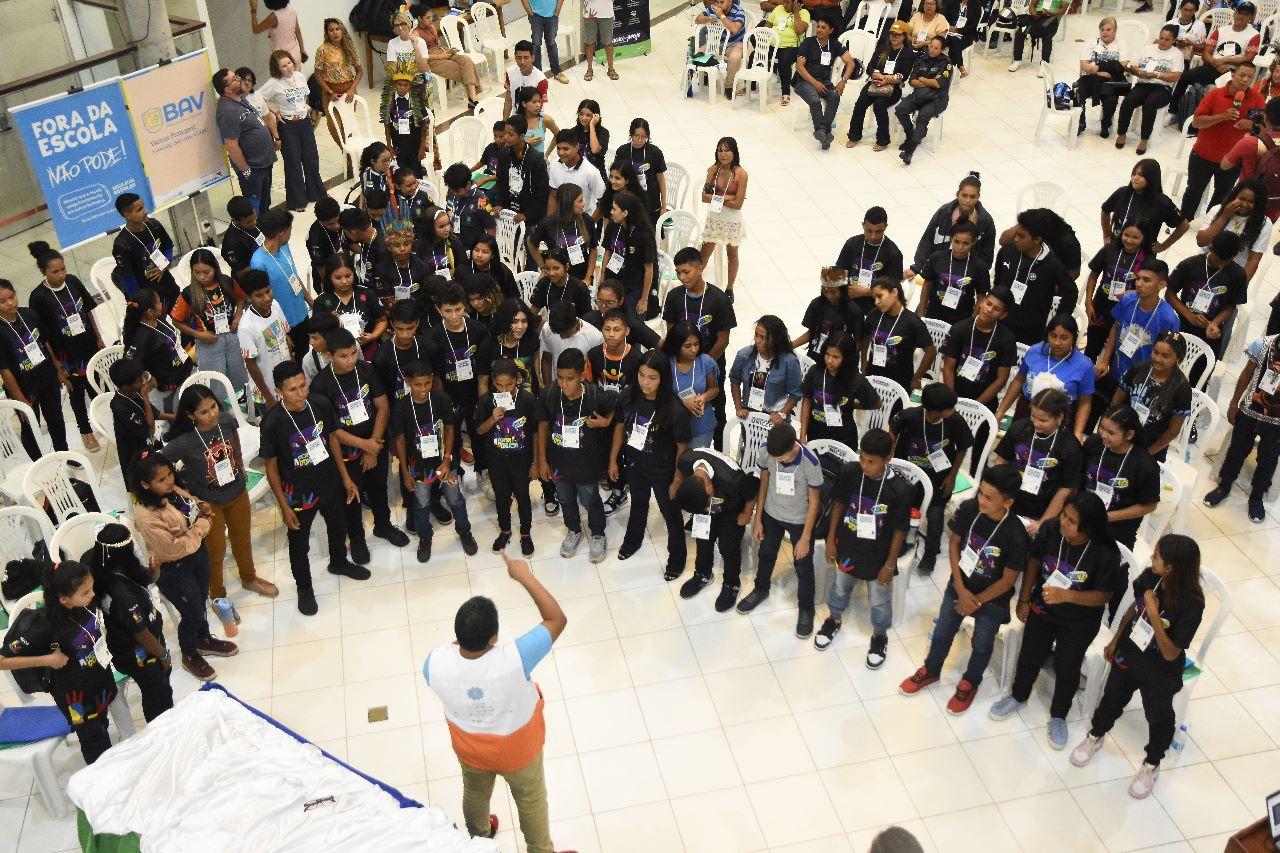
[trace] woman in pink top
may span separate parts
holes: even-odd
[[[271,51],[288,50],[299,67],[309,59],[304,48],[296,11],[290,4],[290,0],[262,0],[270,12],[261,22],[257,19],[258,0],[249,0],[252,32],[257,35],[267,31]]]

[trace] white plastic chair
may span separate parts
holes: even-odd
[[[886,21],[892,17],[893,9],[890,3],[879,0],[863,0],[859,3],[851,22],[852,28],[871,33],[878,41]]]
[[[993,5],[991,12],[992,17],[983,39],[984,47],[984,58],[988,57],[992,49],[993,42],[998,53],[1005,35],[1013,36],[1018,28],[1017,22],[1021,14],[1026,13],[1030,7],[1029,0],[1017,0],[1017,2],[998,2]],[[998,17],[999,11],[1006,7],[1011,9],[1013,16],[1007,24]],[[1036,43],[1032,42],[1028,49],[1034,51]],[[1065,21],[1060,21],[1060,29]]]
[[[861,61],[864,67],[870,62],[876,45],[876,37],[868,31],[859,29],[851,29],[838,36],[838,41],[850,55],[853,59]]]
[[[0,760],[12,763],[29,763],[35,780],[42,795],[47,813],[56,820],[65,817],[71,812],[72,807],[63,787],[59,782],[52,763],[53,752],[73,734],[68,724],[65,732],[37,741],[11,747],[0,752]],[[16,715],[46,713],[53,710],[53,706],[34,706],[30,708],[6,708],[0,701],[0,715],[11,713]],[[8,673],[11,683],[17,685],[12,679],[12,673]]]
[[[23,479],[33,463],[22,444],[19,419],[23,419],[31,429],[42,451],[48,452],[48,443],[32,408],[27,404],[14,400],[0,399],[0,469],[4,474],[0,489],[11,500],[15,502],[21,498]]]
[[[659,236],[659,248],[673,257],[684,247],[696,247],[695,239],[699,229],[699,222],[694,214],[682,209],[671,209],[658,218],[656,232]]]
[[[32,507],[19,505],[0,507],[0,569],[11,560],[31,558],[38,543],[43,542],[48,550],[54,535],[54,529],[46,514]]]
[[[95,396],[90,402],[87,413],[91,427],[100,438],[100,444],[104,449],[114,441],[114,420],[110,405],[114,392],[105,392]]]
[[[113,282],[112,275],[116,265],[113,257],[109,256],[96,261],[92,266],[86,284],[97,305],[92,311],[95,323],[105,344],[110,345],[115,343],[120,339],[125,305],[124,295]]]
[[[760,449],[764,444],[773,423],[767,413],[751,412],[746,420],[739,421],[737,450],[734,457],[744,471],[751,472],[757,467]]]
[[[951,325],[945,321],[933,318],[920,317],[928,330],[934,346],[938,350],[938,354],[935,358],[932,372],[937,376],[941,376],[941,365],[944,360],[941,354],[943,346],[950,329]]]
[[[910,405],[910,398],[908,392],[894,380],[881,376],[866,376],[868,381],[876,392],[881,405],[875,409],[858,410],[856,414],[861,421],[859,425],[859,433],[863,434],[870,429],[887,429],[890,415]]]
[[[101,512],[88,512],[69,519],[59,524],[50,542],[50,555],[53,560],[79,560],[84,553],[94,546],[97,533],[104,525],[116,523],[116,518],[109,514]]]
[[[1193,387],[1200,390],[1204,390],[1212,376],[1217,360],[1215,355],[1206,343],[1190,334],[1182,336],[1187,346],[1187,354],[1182,361],[1182,367],[1184,374],[1190,377],[1197,363],[1204,361],[1204,367]]]
[[[112,344],[98,351],[90,358],[86,368],[86,377],[92,389],[98,394],[113,391],[114,387],[109,375],[109,370],[112,365],[124,357],[125,347],[121,344]]]
[[[352,165],[359,163],[362,152],[368,145],[382,140],[383,136],[381,132],[375,133],[368,102],[362,95],[355,95],[350,103],[341,98],[332,99],[329,105],[329,111],[335,127],[339,129],[341,140],[340,146]]]
[[[1201,20],[1205,23],[1206,33],[1211,35],[1214,29],[1218,27],[1229,26],[1233,23],[1233,17],[1234,13],[1232,9],[1227,7],[1219,7],[1208,11],[1201,16]]]
[[[930,478],[921,468],[910,461],[894,458],[889,461],[889,468],[897,475],[903,477],[923,490],[923,496],[921,504],[921,518],[916,528],[914,545],[910,548],[904,548],[897,562],[897,572],[894,576],[892,584],[892,626],[897,627],[901,625],[906,613],[906,595],[910,580],[911,571],[923,546],[924,538],[922,530],[925,519],[925,511],[931,504],[933,489]]]
[[[716,60],[716,64],[706,66],[694,65],[690,59],[682,68],[678,92],[682,97],[690,85],[705,84],[709,101],[714,103],[718,96],[724,71],[729,38],[729,32],[720,24],[697,24],[694,30],[695,52],[705,52]]]
[[[502,215],[497,218],[496,229],[496,237],[499,248],[501,259],[514,273],[524,270],[526,256],[525,245],[525,224],[521,222],[516,222],[513,216]]]
[[[478,34],[475,31],[475,25],[459,14],[446,14],[439,19],[441,37],[446,45],[468,58],[485,73],[494,73],[495,66],[491,66]]]
[[[1042,61],[1040,66],[1043,95],[1034,137],[1037,141],[1047,121],[1062,119],[1064,136],[1069,148],[1076,148],[1077,136],[1076,132],[1078,120],[1077,112],[1075,107],[1060,109],[1055,105],[1052,90],[1055,83],[1049,63]]]
[[[541,273],[535,270],[531,270],[517,273],[514,277],[523,302],[527,305],[531,305],[532,299],[537,283],[541,277]]]
[[[576,59],[581,51],[581,36],[580,23],[583,15],[580,3],[570,0],[562,7],[559,19],[559,26],[557,32],[557,42],[563,42],[563,51],[561,56],[565,57],[567,61]]]
[[[484,124],[490,125],[495,121],[504,117],[504,98],[499,95],[481,99],[473,111],[473,116]]]
[[[1263,8],[1263,3],[1258,3],[1258,12],[1255,18],[1255,26],[1260,34],[1260,50],[1255,56],[1252,64],[1259,73],[1264,73],[1274,59],[1277,51],[1276,41],[1280,30],[1280,15],[1273,13],[1277,6],[1276,0],[1269,0],[1266,5],[1273,11],[1264,15]]]
[[[1182,124],[1178,148],[1163,172],[1163,182],[1168,184],[1169,188],[1166,192],[1173,198],[1179,198],[1182,193],[1182,188],[1187,177],[1188,147],[1193,144],[1194,137],[1190,136],[1191,126],[1194,116],[1188,116]],[[1193,219],[1199,218],[1204,211],[1210,194],[1207,190],[1203,195],[1200,205]]]
[[[968,471],[972,480],[977,481],[985,470],[987,460],[997,441],[998,424],[993,413],[984,405],[968,398],[957,398],[956,412],[961,415],[976,438],[982,425],[987,427],[987,436],[982,447],[978,448],[976,444],[970,449]]]
[[[1066,188],[1052,181],[1038,181],[1026,185],[1019,191],[1016,209],[1018,213],[1035,208],[1047,208],[1057,213],[1065,218],[1070,208],[1070,202]]]
[[[96,481],[97,477],[90,461],[85,455],[72,451],[56,451],[34,462],[24,475],[22,489],[23,497],[27,504],[38,509],[43,508],[47,500],[59,525],[71,518],[89,511],[73,489],[71,471],[77,467],[81,476],[75,478],[88,486],[100,509],[104,506]]]
[[[246,415],[240,408],[237,402],[237,391],[226,376],[216,371],[194,371],[180,386],[178,397],[190,386],[200,384],[210,388],[236,418],[237,422],[243,460],[246,466],[257,457],[260,446],[260,427],[250,423]]]
[[[478,36],[480,49],[493,57],[492,68],[497,69],[503,68],[508,52],[513,51],[517,38],[502,35],[499,13],[494,6],[481,0],[472,4],[469,11],[474,22],[476,35]]]
[[[489,133],[489,129],[484,122],[473,116],[460,116],[452,121],[442,139],[447,147],[448,161],[452,163],[460,162],[469,167],[480,159],[486,146],[486,137]]]
[[[734,86],[730,93],[730,101],[736,101],[739,85],[743,87],[744,93],[749,92],[749,84],[756,83],[759,99],[759,106],[761,113],[767,109],[770,86],[775,74],[777,54],[780,45],[778,32],[769,28],[756,28],[749,31],[744,40],[744,64],[734,78]]]
[[[1128,55],[1132,57],[1139,57],[1146,46],[1153,42],[1147,24],[1141,21],[1130,19],[1119,20],[1115,39],[1126,46]]]
[[[672,257],[664,251],[658,250],[656,260],[656,264],[659,277],[659,285],[658,300],[659,304],[664,304],[667,292],[673,282],[677,281],[677,275]],[[657,322],[659,318],[655,318],[651,323]],[[802,370],[801,376],[805,375]]]
[[[1188,530],[1190,501],[1198,492],[1201,469],[1198,457],[1204,456],[1207,448],[1213,447],[1222,416],[1217,405],[1208,394],[1193,388],[1190,415],[1186,417],[1179,433],[1170,443],[1164,464],[1175,476],[1184,489],[1187,499],[1181,503],[1175,524],[1178,530]],[[1197,445],[1190,445],[1190,434],[1194,426],[1198,434]]]
[[[169,269],[172,276],[180,289],[188,286],[191,282],[190,260],[195,251],[202,249],[210,249],[217,260],[219,271],[229,277],[233,273],[229,265],[216,248],[205,246],[200,246],[189,251],[180,257],[174,259]]]
[[[846,463],[858,460],[858,454],[856,450],[843,443],[833,439],[813,439],[805,445],[815,454],[833,456]]]
[[[1181,515],[1183,520],[1176,529],[1186,530],[1185,517],[1191,494],[1174,469],[1168,462],[1160,462],[1159,466],[1160,472],[1160,494],[1156,509],[1142,519],[1138,532],[1134,550],[1140,560],[1149,560],[1160,537],[1169,532]]]
[[[673,209],[687,209],[696,213],[696,209],[688,204],[690,200],[690,190],[692,183],[688,170],[678,163],[668,162],[665,178],[667,193],[667,204]],[[692,204],[696,205],[697,194],[694,195],[695,200]]]

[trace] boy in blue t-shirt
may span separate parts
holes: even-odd
[[[1163,331],[1176,331],[1182,326],[1177,311],[1161,295],[1167,286],[1169,269],[1165,261],[1155,258],[1147,258],[1140,263],[1133,285],[1135,289],[1121,295],[1111,312],[1115,321],[1095,365],[1094,411],[1099,415],[1108,408],[1119,382],[1133,364],[1149,360],[1156,339]]]

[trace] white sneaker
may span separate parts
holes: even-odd
[[[1136,799],[1144,799],[1152,793],[1159,775],[1159,766],[1144,762],[1138,772],[1134,777],[1128,789],[1130,796]]]
[[[1037,70],[1037,78],[1044,78],[1044,70],[1043,66],[1039,66]]]
[[[1008,69],[1009,72],[1017,72],[1022,66],[1022,62],[1019,60],[1013,60]]]
[[[1070,755],[1070,762],[1077,767],[1083,767],[1087,765],[1095,753],[1102,748],[1103,738],[1099,737],[1095,738],[1090,734],[1086,734],[1085,738],[1074,748]]]

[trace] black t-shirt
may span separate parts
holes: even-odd
[[[224,234],[221,250],[221,256],[227,263],[233,274],[237,275],[248,268],[253,254],[262,245],[259,241],[262,235],[258,228],[243,229],[231,223]],[[318,223],[313,223],[313,227],[324,228]]]
[[[171,390],[180,386],[195,367],[182,345],[179,332],[163,319],[157,321],[155,326],[139,325],[126,343],[125,357],[139,362],[152,376],[161,390]]]
[[[643,288],[645,265],[655,264],[657,248],[653,232],[646,228],[622,225],[610,222],[604,231],[601,242],[606,251],[623,258],[622,269],[606,269],[605,276],[615,278],[622,282],[627,293],[637,292]],[[659,277],[655,268],[651,280],[650,297],[654,297],[659,283]],[[616,267],[617,262],[611,257],[610,262]]]
[[[973,435],[967,423],[961,415],[955,414],[934,424],[927,422],[924,408],[919,406],[905,409],[894,415],[891,421],[891,429],[896,439],[894,456],[914,463],[929,475],[934,489],[934,501],[943,500],[943,506],[950,495],[939,495],[938,489],[946,478],[952,473],[960,458],[973,444]],[[937,471],[928,454],[941,450],[951,464]]]
[[[867,478],[859,463],[855,461],[842,466],[834,485],[833,500],[847,506],[838,526],[836,546],[839,570],[850,573],[853,577],[864,580],[873,580],[887,561],[894,534],[899,531],[906,533],[910,527],[911,489],[908,481],[886,469],[885,475],[878,479]],[[860,538],[858,517],[875,513],[875,540]]]
[[[822,363],[810,367],[801,382],[802,393],[811,402],[810,424],[827,425],[825,408],[829,405],[836,406],[840,411],[841,427],[851,427],[855,425],[854,408],[870,409],[880,406],[880,400],[874,388],[854,366],[846,379],[840,380],[830,374]]]
[[[920,273],[931,289],[925,316],[953,324],[971,316],[977,297],[990,289],[990,277],[980,258],[975,258],[972,252],[963,260],[955,258],[948,247],[930,255]]]
[[[586,220],[575,217],[573,222],[563,226],[555,216],[545,218],[532,233],[531,242],[542,255],[555,248],[564,249],[568,254],[570,246],[579,246],[582,253],[582,261],[574,264],[571,257],[568,269],[570,276],[581,281],[585,279],[591,255],[595,250],[598,243],[596,230]],[[545,278],[538,283],[543,284]]]
[[[810,358],[818,362],[822,360],[822,347],[826,340],[836,333],[846,333],[855,340],[861,339],[863,320],[862,312],[853,301],[846,298],[842,295],[842,300],[836,304],[832,304],[828,299],[821,295],[810,300],[800,324],[811,333],[806,350]]]
[[[1148,619],[1144,599],[1146,590],[1154,589],[1161,608],[1158,615],[1171,641],[1177,646],[1185,650],[1191,645],[1203,617],[1205,605],[1203,600],[1185,600],[1177,607],[1170,606],[1163,582],[1148,568],[1133,583],[1136,611],[1134,619]],[[1117,646],[1116,655],[1117,662],[1129,668],[1167,675],[1173,683],[1180,684],[1185,664],[1185,653],[1171,661],[1166,660],[1153,636],[1145,650],[1139,650],[1133,639],[1133,627],[1131,623]]]
[[[1165,383],[1161,383],[1152,376],[1150,362],[1139,362],[1132,365],[1121,379],[1121,386],[1129,395],[1127,403],[1131,406],[1140,405],[1148,409],[1148,415],[1139,432],[1138,441],[1145,447],[1149,447],[1168,430],[1173,418],[1180,415],[1186,418],[1190,414],[1193,396],[1191,385],[1176,367],[1177,372],[1169,381],[1174,387],[1170,393],[1163,394]]]
[[[1028,259],[1012,242],[1001,248],[996,258],[993,285],[1011,288],[1014,296],[1014,304],[1009,306],[1005,322],[1020,343],[1030,344],[1043,340],[1046,323],[1054,309],[1056,298],[1057,312],[1069,313],[1074,310],[1078,297],[1078,288],[1068,275],[1059,258],[1045,246],[1038,258]]]
[[[494,197],[498,207],[510,209],[514,213],[522,213],[526,218],[526,228],[532,228],[546,216],[549,180],[546,158],[527,147],[522,158],[517,162],[513,149],[501,149],[496,174],[497,178]],[[513,190],[512,174],[518,174],[518,189]]]
[[[1106,592],[1111,595],[1122,589],[1126,581],[1118,549],[1104,542],[1088,541],[1078,546],[1070,544],[1061,535],[1059,519],[1053,519],[1042,525],[1032,543],[1031,554],[1040,560],[1040,572],[1030,579],[1034,585],[1030,600],[1031,609],[1038,615],[1051,621],[1092,625],[1095,631],[1101,623],[1107,604],[1092,606],[1064,603],[1046,605],[1043,595],[1044,586],[1059,570],[1062,574],[1051,584],[1066,590],[1064,584],[1069,580],[1071,592]]]
[[[905,389],[909,389],[915,370],[915,355],[917,350],[924,350],[934,345],[927,327],[914,312],[904,308],[896,318],[881,314],[877,309],[867,316],[864,326],[864,336],[869,340],[867,352],[867,374],[885,376],[897,382]],[[885,346],[885,364],[879,366],[874,362],[877,344]]]
[[[312,267],[323,267],[330,257],[342,250],[342,230],[328,231],[319,220],[311,222],[305,243]]]
[[[332,363],[315,376],[311,386],[313,392],[325,396],[335,405],[340,429],[364,440],[372,437],[376,417],[375,400],[386,396],[386,391],[374,367],[367,362],[357,360],[352,371],[346,374],[335,374]],[[343,445],[344,459],[348,461],[357,459],[363,454],[358,448]]]
[[[420,299],[425,295],[427,279],[435,273],[420,257],[409,255],[407,267],[400,267],[389,254],[375,266],[370,281],[370,286],[381,300]]]
[[[869,285],[879,278],[887,278],[896,283],[902,280],[903,266],[903,255],[892,239],[884,237],[879,245],[867,245],[864,235],[856,235],[845,242],[834,265],[846,271],[851,283]],[[873,299],[868,296],[855,299],[855,303],[865,316],[874,309]],[[870,272],[870,279],[859,275],[862,270]]]
[[[49,691],[58,707],[73,726],[78,727],[86,720],[104,717],[116,691],[111,669],[98,660],[94,652],[94,642],[103,637],[105,617],[98,611],[79,607],[71,612],[71,618],[51,619],[43,609],[39,617],[29,621],[25,631],[19,632],[12,630],[6,635],[7,642],[0,645],[0,657],[24,657],[47,655],[55,645],[68,657],[68,663],[59,669],[49,669]]]
[[[262,420],[260,428],[261,439],[259,455],[265,460],[276,459],[283,490],[291,508],[299,511],[317,506],[321,495],[332,494],[340,488],[341,478],[331,451],[329,437],[338,426],[336,410],[326,397],[316,394],[309,394],[305,405],[298,412],[290,412],[282,403],[269,409]],[[326,457],[317,463],[308,451],[308,443],[319,439]]]
[[[397,348],[393,337],[385,339],[381,342],[372,362],[384,390],[390,397],[389,404],[394,406],[394,402],[407,397],[409,393],[404,370],[415,360],[427,361],[434,365],[437,359],[433,343],[427,335],[420,334],[413,339],[411,346],[402,350]]]
[[[1169,287],[1192,313],[1213,318],[1228,305],[1238,305],[1247,301],[1248,281],[1242,268],[1233,261],[1216,270],[1210,268],[1206,255],[1197,255],[1180,262],[1169,275]],[[1207,307],[1196,307],[1194,303],[1199,292],[1208,287],[1212,293]],[[1182,319],[1182,331],[1203,338],[1204,330]]]
[[[1101,436],[1093,434],[1086,439],[1083,449],[1085,463],[1083,489],[1098,492],[1099,483],[1110,486],[1112,494],[1107,507],[1109,511],[1122,510],[1133,506],[1160,502],[1161,491],[1159,467],[1143,446],[1135,443],[1127,454],[1110,451],[1103,445]],[[1133,546],[1142,518],[1110,522],[1111,531],[1118,541]],[[1099,494],[1106,504],[1107,498]]]
[[[158,446],[158,440],[147,430],[143,400],[139,395],[126,396],[117,391],[111,396],[110,407],[113,422],[114,434],[122,470],[127,470],[134,457],[145,448]]]
[[[627,338],[629,342],[638,344],[645,350],[657,348],[662,339],[651,327],[624,306],[621,310],[625,314],[628,327],[628,334]],[[603,314],[597,310],[591,310],[582,315],[580,319],[599,330],[603,331]]]
[[[540,385],[537,369],[537,360],[540,349],[540,337],[537,333],[527,332],[517,341],[515,347],[505,346],[498,337],[487,337],[481,346],[478,357],[481,374],[491,375],[493,366],[500,360],[510,361],[515,364],[519,373],[519,386],[521,390],[534,395],[538,394]]]
[[[636,375],[643,352],[640,346],[630,344],[626,345],[621,359],[612,358],[605,351],[604,344],[595,346],[585,354],[588,367],[587,377],[598,384],[603,390],[619,392],[624,388],[631,385]]]
[[[478,383],[475,377],[480,374],[478,354],[480,348],[489,336],[486,328],[475,320],[465,319],[463,331],[450,332],[442,324],[432,329],[431,335],[436,351],[436,377],[443,379],[444,389],[452,400],[462,407],[468,409],[474,405],[478,397]],[[458,375],[459,363],[469,359],[472,379],[460,379]]]
[[[1001,579],[1006,569],[1021,573],[1025,568],[1029,552],[1030,542],[1026,529],[1012,510],[1002,520],[996,520],[979,511],[977,498],[972,498],[960,504],[949,524],[949,530],[960,537],[960,550],[963,561],[965,549],[971,549],[979,559],[970,574],[962,573],[964,586],[972,593],[980,594]],[[992,603],[998,602],[1006,606],[1013,593],[1012,587],[1006,594]]]
[[[1148,199],[1136,194],[1128,184],[1115,190],[1103,203],[1100,210],[1111,215],[1111,231],[1116,240],[1128,224],[1135,222],[1143,233],[1143,248],[1149,255],[1152,246],[1157,242],[1161,225],[1175,228],[1184,221],[1178,205],[1164,193]]]
[[[146,588],[117,572],[107,579],[102,590],[95,590],[99,595],[105,622],[107,646],[114,660],[120,662],[122,671],[135,671],[144,666],[158,663],[157,659],[133,638],[137,634],[147,630],[164,648],[163,619],[159,611],[154,605]]]
[[[1023,487],[1015,498],[1013,510],[1017,515],[1035,520],[1042,516],[1058,489],[1065,488],[1074,490],[1080,487],[1083,474],[1083,453],[1079,443],[1069,428],[1064,425],[1050,436],[1038,436],[1029,418],[1014,421],[994,451],[1000,458],[1014,465],[1023,476]],[[1029,465],[1042,471],[1043,480],[1035,493],[1030,492],[1026,472]]]
[[[385,317],[385,310],[373,289],[357,285],[345,302],[339,296],[337,315],[341,324],[345,315],[357,315],[360,319],[360,331],[365,334],[370,333],[377,323]]]
[[[689,449],[682,454],[677,462],[677,469],[685,480],[693,476],[695,463],[704,462],[712,467],[712,491],[706,512],[713,516],[731,517],[740,515],[746,505],[753,501],[758,495],[759,479],[743,471],[733,460],[713,450],[705,449]]]
[[[449,449],[445,443],[445,431],[447,427],[458,428],[459,419],[455,406],[447,393],[433,388],[424,402],[418,403],[408,396],[397,403],[390,419],[390,435],[403,437],[411,475],[415,482],[433,481],[442,462],[442,453]],[[422,439],[436,438],[434,454],[424,455]]]
[[[439,275],[447,280],[460,281],[471,273],[468,252],[457,235],[451,233],[445,241],[415,240],[414,254],[422,259],[432,274]]]
[[[955,391],[959,397],[975,399],[995,381],[997,371],[1003,367],[1012,368],[1017,362],[1017,343],[1011,331],[1004,325],[998,322],[990,333],[977,330],[975,317],[955,323],[949,331],[942,347],[942,357],[955,359]],[[969,356],[979,360],[981,364],[975,380],[971,380],[960,374]]]
[[[30,308],[34,310],[50,344],[69,369],[82,369],[97,350],[90,313],[96,304],[81,281],[76,276],[68,275],[64,287],[54,290],[44,282],[32,291],[29,301]],[[77,316],[83,329],[79,334],[72,334],[72,327]]]
[[[166,307],[170,307],[178,295],[178,288],[170,270],[169,264],[165,264],[164,271],[159,279],[154,281],[146,277],[146,269],[155,267],[150,258],[152,252],[158,248],[167,259],[172,259],[174,254],[174,244],[165,227],[157,220],[148,218],[145,222],[143,231],[136,234],[123,227],[113,241],[112,253],[116,266],[112,273],[113,283],[123,291],[126,296],[130,296],[139,288],[147,288],[157,291]]]
[[[835,61],[844,54],[845,49],[832,33],[825,45],[820,43],[816,36],[808,36],[803,39],[798,47],[797,59],[805,58],[805,70],[816,80],[825,84],[830,84],[832,80],[832,71]],[[797,71],[794,79],[803,80]]]
[[[675,398],[668,399],[665,411],[658,411],[657,401],[647,399],[641,394],[628,391],[623,395],[619,417],[615,422],[623,425],[622,454],[630,466],[639,467],[653,482],[665,485],[673,478],[676,465],[676,444],[689,444],[692,436],[690,412]]]
[[[591,382],[583,382],[583,394],[576,400],[565,399],[557,383],[546,390],[540,400],[548,427],[547,460],[553,472],[553,478],[562,479],[575,484],[596,483],[601,477],[601,463],[611,440],[613,424],[603,428],[587,427],[587,420],[594,413],[604,414],[616,408],[617,395],[603,390]],[[566,424],[578,426],[578,448],[566,447],[563,428]]]
[[[720,332],[727,332],[737,326],[736,313],[733,305],[722,290],[713,284],[705,284],[705,291],[699,296],[691,295],[682,284],[668,291],[661,316],[667,324],[672,325],[682,320],[690,322],[702,338],[702,352],[708,354]],[[723,352],[717,361],[724,363]]]
[[[658,146],[649,143],[638,150],[628,142],[618,148],[615,153],[615,160],[623,160],[631,163],[635,169],[647,197],[648,207],[655,222],[661,211],[661,192],[658,176],[668,170],[664,154]]]
[[[610,134],[607,128],[602,124],[596,126],[595,132],[600,151],[592,153],[590,143],[590,131],[577,123],[569,129],[574,136],[579,149],[579,153],[582,159],[593,165],[607,181],[607,171],[605,159],[609,150]]]
[[[460,196],[449,191],[446,203],[446,209],[450,216],[454,233],[459,239],[464,248],[471,249],[482,235],[495,229],[496,222],[492,214],[492,206],[487,192],[477,187],[473,187]]]
[[[1133,289],[1139,266],[1147,256],[1141,248],[1133,254],[1125,252],[1119,241],[1115,240],[1100,249],[1089,262],[1088,269],[1098,276],[1093,298],[1096,314],[1108,325],[1111,321],[1111,311],[1122,292]]]
[[[473,274],[486,274],[492,277],[497,283],[500,290],[505,298],[522,299],[520,290],[511,271],[502,261],[495,257],[491,261],[486,268],[481,268],[473,264],[471,268]]]
[[[574,307],[575,316],[580,317],[592,309],[592,299],[590,291],[580,279],[569,275],[563,284],[555,284],[546,276],[540,277],[534,288],[529,305],[539,311],[559,302],[570,302]]]
[[[516,466],[514,470],[517,476],[527,472],[532,460],[539,421],[543,419],[538,399],[526,390],[518,389],[515,393],[513,408],[507,410],[485,437],[490,448],[504,459],[499,464]],[[496,408],[494,392],[481,397],[477,404],[476,413],[477,422],[487,421]]]
[[[37,314],[29,308],[17,308],[17,318],[11,323],[0,318],[0,336],[4,339],[0,349],[0,366],[10,371],[27,397],[35,397],[42,390],[57,382],[56,369],[44,345],[48,338],[41,326]]]

